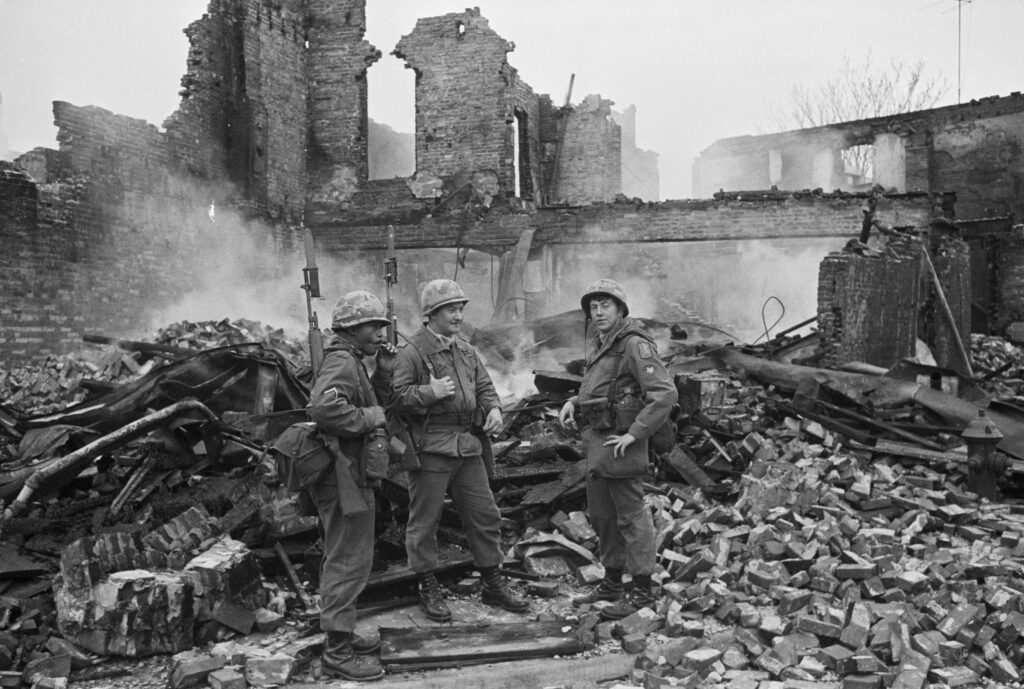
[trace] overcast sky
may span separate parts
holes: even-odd
[[[950,87],[940,104],[956,103],[958,0],[632,0],[475,0],[494,30],[517,45],[508,58],[538,93],[550,93],[557,103],[563,101],[570,74],[577,74],[573,102],[597,92],[622,107],[636,104],[638,145],[659,152],[663,198],[689,198],[692,159],[717,138],[771,131],[770,105],[783,102],[792,84],[816,84],[836,72],[845,53],[857,61],[870,47],[877,62],[924,60],[927,74],[947,77]],[[181,29],[204,13],[207,0],[0,0],[0,130],[13,151],[56,145],[50,101],[59,100],[96,105],[160,125],[176,107],[188,46]],[[975,0],[962,3],[963,55],[962,100],[1024,90],[1024,0]],[[412,29],[417,17],[464,10],[468,0],[368,0],[368,38],[385,56],[369,71],[370,116],[401,131],[413,131],[413,76],[390,52],[401,36]]]

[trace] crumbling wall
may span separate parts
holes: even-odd
[[[187,172],[207,179],[233,182],[243,198],[257,210],[281,218],[300,218],[305,205],[307,128],[306,121],[307,84],[306,18],[304,0],[285,0],[269,4],[263,0],[211,0],[207,14],[184,30],[190,42],[187,72],[182,79],[182,101],[178,111],[165,122],[170,149]]]
[[[592,93],[571,111],[562,111],[561,116],[568,118],[564,126],[564,136],[551,200],[576,205],[594,202],[609,202],[622,190],[622,150],[621,129],[611,116],[612,102]]]
[[[234,255],[211,251],[211,247],[225,248],[216,235],[224,230],[210,216],[226,193],[218,184],[185,174],[172,158],[166,137],[150,124],[94,107],[80,107],[58,101],[54,106],[60,151],[35,150],[5,169],[0,186],[0,238],[4,243],[0,292],[4,297],[0,315],[0,354],[9,359],[31,358],[74,348],[84,333],[93,332],[129,337],[146,334],[152,317],[199,284],[204,274],[230,263]],[[268,250],[284,253],[294,248],[295,230],[287,225],[256,225],[254,231],[264,233]]]
[[[931,248],[931,258],[958,331],[963,341],[966,351],[970,352],[972,286],[971,282],[970,249],[967,243],[954,237],[933,240]],[[920,307],[918,337],[928,345],[937,363],[962,373],[967,373],[954,332],[937,293],[929,270],[922,264],[921,278],[922,282],[921,294],[925,297]]]
[[[861,361],[884,367],[894,365],[902,358],[915,356],[918,338],[927,345],[938,365],[966,373],[966,368],[952,328],[925,260],[920,241],[890,240],[888,245],[896,255],[866,256],[851,252],[828,254],[819,267],[818,322],[823,362],[828,367],[838,367],[850,361]],[[971,310],[970,255],[967,243],[953,236],[929,240],[932,262],[961,338],[969,337]],[[963,342],[969,352],[969,339]]]
[[[1014,237],[1005,239],[999,243],[998,250],[993,255],[995,259],[995,311],[993,315],[997,332],[1001,332],[1010,323],[1024,321],[1024,238]]]
[[[658,154],[653,151],[638,148],[636,144],[636,107],[631,105],[621,112],[613,111],[612,116],[621,129],[621,193],[631,198],[640,198],[646,201],[660,201],[660,176],[658,168]],[[768,188],[768,184],[759,188]]]
[[[518,198],[539,203],[542,199],[540,132],[542,124],[540,101],[533,89],[520,78],[517,71],[506,63],[502,68],[502,76],[506,84],[504,92],[505,104],[505,121],[508,131],[502,156],[502,170],[513,170],[511,178],[504,179],[499,176],[499,184],[506,184],[506,189]],[[518,161],[518,169],[513,168]]]
[[[988,216],[1013,214],[1016,218],[1024,218],[1024,108],[1021,112],[946,124],[932,129],[927,147],[913,149],[919,156],[908,160],[908,165],[926,166],[931,188],[940,188],[957,191],[957,216],[964,218],[979,218]],[[920,161],[920,153],[927,153],[927,159]]]
[[[700,197],[721,189],[736,190],[776,187],[791,190],[813,188],[856,190],[875,184],[897,191],[957,192],[959,217],[968,219],[1011,214],[1024,218],[1024,95],[1016,91],[1009,96],[988,98],[958,105],[760,136],[746,136],[717,140],[695,159],[693,168],[694,194]],[[871,179],[862,179],[843,166],[841,151],[852,146],[871,146],[875,156]]]
[[[509,131],[506,119],[505,82],[503,75],[507,55],[515,46],[492,30],[477,8],[469,8],[464,12],[419,19],[413,31],[403,37],[392,52],[416,73],[416,164],[418,172],[428,172],[441,177],[477,171],[493,171],[506,189],[512,172],[506,161]]]
[[[738,196],[723,195],[714,199],[638,204],[629,203],[595,204],[572,209],[542,208],[532,213],[502,214],[490,213],[474,221],[469,228],[464,227],[461,213],[445,214],[433,212],[432,204],[420,203],[418,212],[413,212],[411,202],[401,205],[399,213],[372,213],[327,217],[311,226],[321,247],[341,253],[350,250],[384,248],[387,224],[395,224],[397,244],[402,248],[434,248],[466,246],[493,253],[503,251],[515,245],[524,229],[534,228],[533,246],[551,244],[696,241],[814,237],[855,237],[860,229],[860,217],[867,195],[788,194],[765,192]],[[932,199],[924,194],[886,195],[879,198],[877,218],[886,225],[928,228],[932,218]],[[381,180],[377,189],[382,198],[397,200],[404,193],[397,181],[385,185]]]
[[[314,203],[345,202],[368,178],[368,128],[366,71],[382,54],[363,38],[366,29],[364,0],[307,0],[309,70],[308,75],[309,107],[308,122],[310,197]]]
[[[835,252],[827,256],[820,264],[818,294],[818,328],[821,340],[822,363],[828,367],[837,367],[852,360],[885,367],[890,366],[901,358],[914,356],[916,347],[918,306],[919,272],[917,260],[870,257],[849,253]]]

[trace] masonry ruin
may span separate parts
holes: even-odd
[[[916,113],[713,143],[694,164],[695,199],[661,200],[657,153],[637,147],[637,109],[596,93],[563,104],[532,89],[508,61],[515,47],[476,8],[418,20],[390,52],[415,74],[414,172],[398,177],[399,163],[371,155],[367,71],[384,53],[365,39],[365,0],[211,0],[206,14],[185,29],[190,48],[179,108],[160,127],[90,105],[52,104],[59,149],[38,148],[0,164],[0,381],[13,394],[0,401],[0,570],[0,686],[53,686],[107,657],[172,653],[167,686],[280,686],[316,667],[315,590],[322,560],[316,519],[302,515],[268,458],[284,427],[306,418],[314,347],[246,319],[166,324],[204,300],[231,316],[281,315],[306,327],[298,286],[307,232],[313,235],[326,304],[350,288],[383,292],[382,265],[391,228],[402,268],[396,296],[401,331],[416,323],[419,286],[443,274],[465,286],[474,346],[529,378],[526,392],[504,389],[493,481],[515,583],[538,604],[538,616],[502,618],[471,600],[479,586],[457,514],[446,510],[440,535],[452,551],[438,570],[465,603],[438,656],[418,645],[437,630],[408,613],[416,575],[403,560],[409,481],[393,466],[377,492],[376,566],[359,611],[372,617],[398,608],[417,629],[378,625],[389,672],[431,668],[436,686],[516,682],[539,686],[631,678],[644,685],[860,688],[1019,684],[1024,660],[1024,518],[997,498],[1024,476],[1024,421],[1003,402],[1024,400],[1024,353],[990,332],[1024,341],[1024,99],[1018,94]],[[649,317],[682,407],[671,450],[653,458],[644,497],[657,525],[659,602],[617,622],[599,622],[599,608],[570,607],[570,592],[604,577],[585,504],[586,448],[555,416],[582,383],[580,292],[598,275],[617,278],[630,296],[631,315]],[[554,371],[526,364],[527,348],[550,358]],[[103,348],[75,354],[83,340]],[[795,323],[779,326],[772,307]]]
[[[864,196],[841,194],[726,194],[702,201],[649,202],[658,197],[657,154],[635,147],[635,107],[613,112],[611,100],[593,94],[566,108],[533,91],[506,60],[513,44],[493,31],[477,9],[420,20],[393,50],[416,75],[416,173],[410,178],[368,179],[366,70],[382,53],[364,40],[365,8],[363,2],[213,0],[206,15],[185,30],[191,45],[180,108],[164,122],[164,129],[91,106],[54,103],[59,150],[36,149],[3,166],[0,189],[4,252],[0,349],[7,357],[28,358],[73,347],[85,332],[130,336],[153,328],[152,320],[209,276],[240,260],[229,227],[244,226],[258,265],[237,267],[240,286],[296,272],[301,261],[297,238],[303,227],[311,228],[322,251],[351,264],[378,265],[388,225],[395,225],[399,250],[416,251],[423,270],[400,287],[414,301],[417,280],[432,272],[458,270],[450,256],[422,250],[461,248],[462,278],[485,294],[501,283],[508,290],[476,305],[475,319],[543,314],[579,287],[566,277],[581,259],[601,261],[587,248],[616,243],[636,247],[633,259],[656,280],[682,269],[695,275],[716,275],[707,267],[731,252],[718,241],[803,239],[821,243],[823,254],[852,232]],[[881,213],[894,225],[928,226],[935,201],[929,191],[888,194]],[[643,245],[690,243],[685,255],[691,266],[662,266]],[[714,287],[742,289],[711,277],[688,288],[694,302],[710,303]],[[528,263],[513,268],[508,259],[517,245]]]

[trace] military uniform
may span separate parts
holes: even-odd
[[[642,480],[647,471],[649,438],[667,420],[677,400],[678,393],[654,346],[639,323],[625,317],[620,327],[605,337],[596,336],[592,342],[595,352],[587,363],[577,402],[584,416],[585,426],[582,433],[588,466],[587,492],[590,517],[599,539],[601,562],[607,570],[647,576],[653,573],[656,558],[653,523],[650,512],[643,503]],[[623,456],[615,457],[611,446],[603,445],[611,435],[631,434],[637,440],[624,449]],[[603,404],[599,398],[608,398],[617,371],[614,398]]]
[[[320,587],[322,602],[320,627],[327,632],[353,632],[356,620],[355,601],[366,585],[373,561],[375,508],[373,488],[366,475],[362,460],[364,442],[368,434],[385,425],[385,415],[379,400],[386,398],[390,385],[389,375],[378,366],[371,382],[363,363],[364,354],[345,333],[333,335],[326,348],[324,362],[310,397],[309,414],[320,430],[336,437],[346,461],[336,461],[334,470],[309,491],[319,513],[324,544]]]
[[[399,353],[393,377],[394,410],[408,417],[411,437],[418,454],[419,468],[409,472],[410,514],[405,538],[410,568],[419,573],[429,572],[437,568],[437,533],[446,492],[450,491],[463,523],[476,567],[495,567],[504,559],[500,547],[500,515],[490,488],[481,439],[472,428],[474,415],[500,407],[499,399],[489,375],[472,346],[458,338],[442,338],[424,326]],[[438,400],[429,383],[431,376],[438,378],[451,377],[455,384],[455,395]]]

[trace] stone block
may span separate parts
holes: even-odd
[[[207,679],[210,687],[213,689],[246,689],[247,683],[244,675],[232,669],[224,668],[210,673]]]
[[[227,664],[224,656],[208,654],[190,650],[179,653],[172,657],[168,680],[168,689],[184,689],[204,684],[211,673],[222,668]]]
[[[276,685],[286,685],[290,677],[294,663],[294,659],[284,654],[268,654],[264,656],[253,655],[247,658],[245,668],[245,678],[250,684],[258,687]]]

